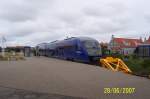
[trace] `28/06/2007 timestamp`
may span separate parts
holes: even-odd
[[[135,93],[135,88],[104,88],[104,94],[131,94]]]

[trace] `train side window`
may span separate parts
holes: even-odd
[[[146,56],[149,56],[149,47],[146,47]]]
[[[139,47],[139,54],[140,56],[144,56],[144,51],[143,47]]]

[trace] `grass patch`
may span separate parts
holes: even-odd
[[[8,61],[21,60],[25,60],[25,58],[23,54],[21,53],[17,53],[5,52],[5,55],[0,54],[0,61]]]
[[[143,76],[147,76],[150,75],[150,58],[144,58],[146,59],[140,58],[132,58],[134,57],[130,58],[124,61],[128,67],[132,70],[133,73],[139,75]]]

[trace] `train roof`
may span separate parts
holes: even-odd
[[[76,42],[73,42],[77,40],[84,41],[88,41],[86,40],[93,41],[98,41],[94,39],[89,37],[69,37],[71,38],[67,38],[63,40],[59,40],[53,41],[49,43],[43,43],[36,45],[39,46],[42,48],[48,47],[49,48],[55,48],[56,46],[60,46],[64,44],[72,44]]]
[[[88,37],[70,37],[72,38],[63,39],[66,40],[73,40],[77,39],[82,41],[87,40],[95,40],[95,39]]]
[[[78,37],[81,41],[86,40],[92,40],[96,41],[98,40],[88,37]]]
[[[79,40],[83,41],[87,40],[91,40],[98,41],[94,39],[89,37],[69,37],[71,38],[67,38],[63,40],[59,40],[53,41],[49,43],[47,43],[48,45],[51,44],[56,44],[62,42],[69,41],[72,40],[70,41],[75,40]],[[46,44],[46,43],[45,42],[45,44]]]

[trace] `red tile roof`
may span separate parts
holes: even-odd
[[[121,48],[132,48],[136,47],[143,42],[141,41],[143,40],[138,39],[134,39],[122,38],[114,38],[113,41],[118,44]]]

